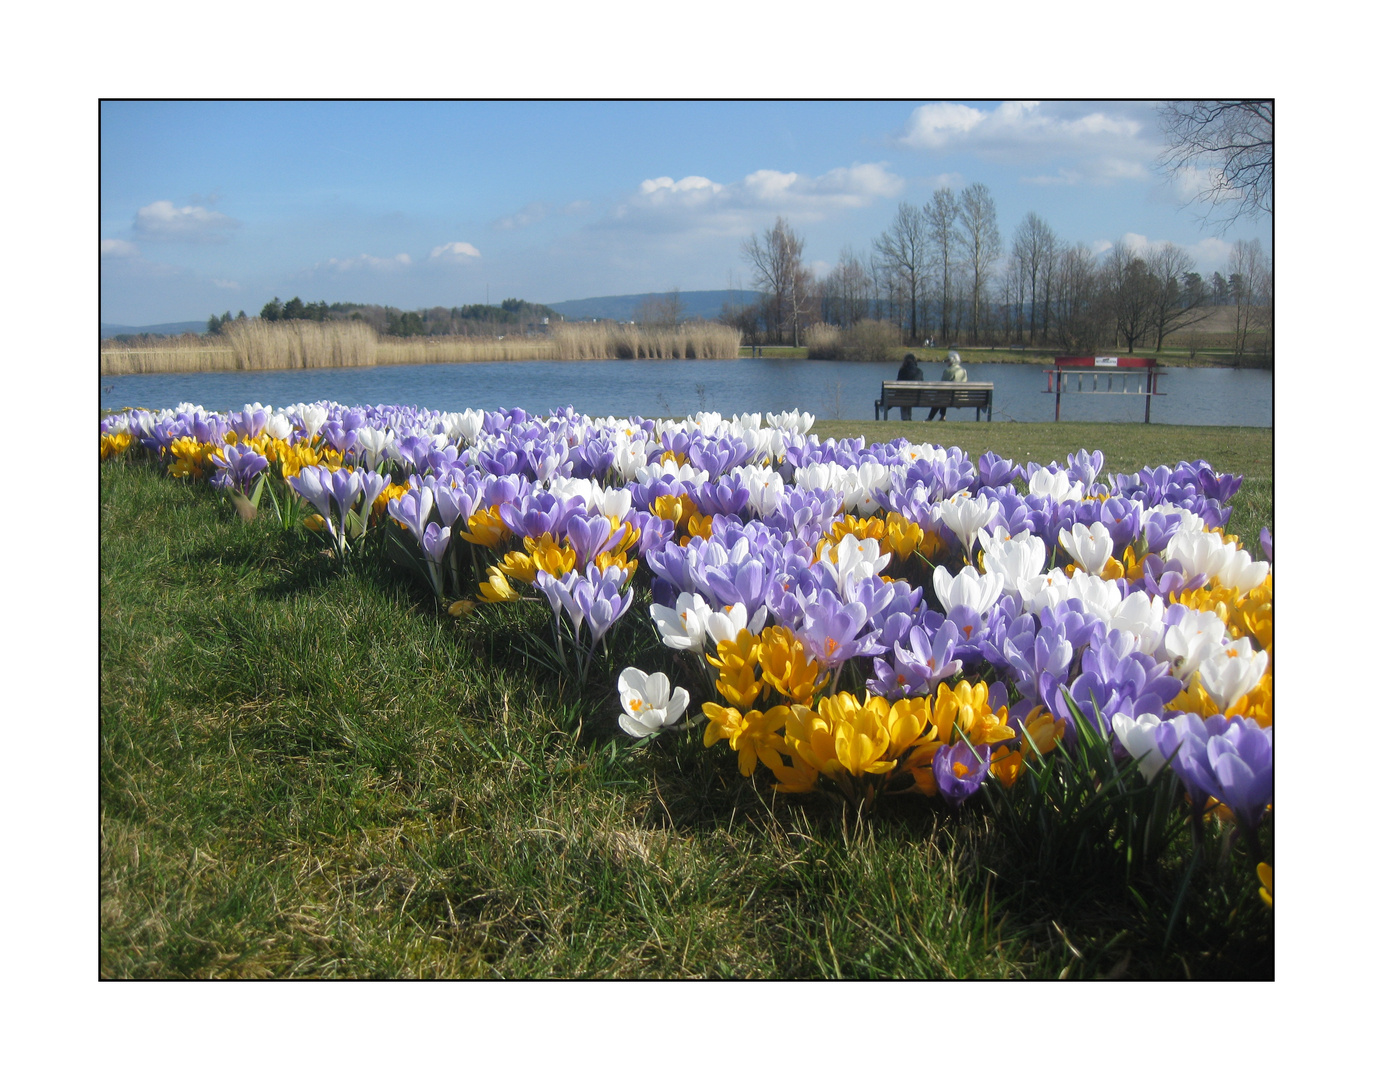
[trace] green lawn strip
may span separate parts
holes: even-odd
[[[1222,874],[1231,908],[1196,890],[1168,951],[1162,948],[1164,904],[1187,852],[1176,854],[1141,907],[1107,876],[1089,901],[1071,888],[1047,889],[975,805],[951,816],[916,796],[858,822],[822,797],[777,797],[760,778],[741,778],[729,752],[700,747],[700,729],[631,753],[615,725],[614,677],[625,663],[673,672],[684,658],[661,647],[643,617],[615,633],[612,661],[601,661],[584,694],[562,685],[521,643],[548,631],[541,604],[485,606],[460,621],[439,612],[425,593],[366,553],[343,575],[315,536],[241,521],[214,491],[169,479],[146,465],[118,460],[101,465],[101,974],[108,977],[984,977],[1082,975],[1271,974],[1271,919],[1252,921],[1253,890]],[[1206,455],[1189,447],[1154,460]]]

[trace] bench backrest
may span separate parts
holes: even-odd
[[[989,382],[968,382],[964,383],[942,382],[895,381],[883,380],[882,401],[931,406],[958,405],[985,405],[990,399],[994,384]]]

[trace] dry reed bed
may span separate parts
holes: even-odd
[[[673,328],[622,326],[609,323],[581,324],[560,324],[553,331],[554,358],[560,360],[632,359],[733,359],[738,357],[741,339],[738,330],[719,324],[703,323]]]
[[[717,324],[699,324],[672,330],[598,324],[562,324],[550,336],[485,338],[454,336],[419,338],[379,338],[371,326],[358,322],[321,323],[302,321],[272,323],[252,320],[228,325],[220,344],[211,345],[198,338],[179,339],[145,347],[101,343],[100,375],[350,367],[386,365],[547,360],[654,359],[733,359],[739,355],[739,332]]]

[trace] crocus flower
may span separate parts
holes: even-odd
[[[665,673],[648,674],[630,666],[622,671],[618,681],[621,703],[624,710],[619,717],[619,726],[634,737],[645,737],[673,727],[684,714],[689,698],[688,691],[683,687],[672,688]]]
[[[954,744],[941,746],[935,751],[931,765],[938,791],[950,806],[957,808],[977,791],[989,771],[990,761],[990,748],[986,746],[972,747],[960,740]]]

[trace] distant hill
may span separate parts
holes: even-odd
[[[168,335],[177,335],[188,332],[205,333],[207,329],[207,319],[200,320],[140,326],[129,326],[100,322],[99,331],[101,340],[109,339],[119,335],[157,334]]]
[[[573,300],[545,305],[570,320],[593,319],[608,319],[625,322],[634,319],[636,311],[644,301],[653,298],[663,299],[668,293],[653,293],[610,296]],[[742,306],[755,302],[759,294],[752,290],[700,290],[679,292],[685,318],[715,319],[720,316],[722,306],[727,302]]]

